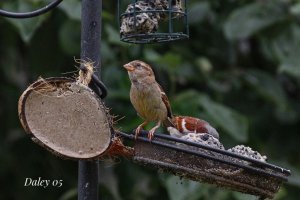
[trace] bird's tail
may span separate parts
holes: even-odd
[[[166,127],[175,127],[174,123],[173,123],[171,118],[168,117],[164,122],[163,120],[163,125]]]

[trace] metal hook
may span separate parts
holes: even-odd
[[[0,16],[2,16],[12,18],[31,18],[37,16],[38,16],[47,12],[59,5],[63,0],[56,0],[41,8],[39,9],[34,11],[22,13],[14,12],[7,11],[0,9]]]

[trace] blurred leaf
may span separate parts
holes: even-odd
[[[104,9],[102,9],[102,19],[105,20],[110,20],[115,22],[114,19],[115,21],[115,17],[114,13],[109,12],[111,11],[107,11]]]
[[[145,59],[151,62],[157,62],[160,58],[161,60],[161,55],[154,50],[152,49],[147,49],[144,51]]]
[[[29,43],[31,39],[36,31],[41,25],[49,16],[49,14],[44,14],[39,16],[31,18],[25,19],[21,19],[5,18],[8,22],[12,24],[18,31],[22,39],[25,43]],[[3,5],[3,9],[16,12],[27,12],[35,10],[41,6],[30,2],[31,1],[26,1],[18,0],[17,2],[11,3],[5,2]]]
[[[118,31],[110,25],[107,25],[104,27],[108,37],[108,40],[110,43],[119,45],[123,46],[127,45],[125,43],[120,41],[120,35]]]
[[[162,64],[162,68],[163,67],[171,73],[174,72],[176,72],[177,68],[180,64],[182,61],[182,59],[180,55],[174,53],[168,52],[167,53],[160,57],[160,58],[158,62]]]
[[[200,57],[196,59],[196,61],[197,67],[202,71],[200,72],[207,73],[211,72],[211,71],[213,68],[213,66],[209,59],[205,57]]]
[[[248,122],[247,118],[243,115],[232,109],[223,105],[219,104],[204,96],[203,98],[199,99],[199,102],[203,108],[216,125],[222,128],[223,129],[230,135],[235,139],[240,142],[246,142],[248,138]]]
[[[285,108],[287,105],[286,95],[285,94],[282,87],[278,81],[268,74],[262,71],[254,70],[250,71],[248,71],[246,75],[246,79],[255,89],[259,94],[267,100],[273,103],[279,107]]]
[[[120,194],[119,192],[118,183],[118,179],[115,173],[114,172],[112,167],[106,167],[101,163],[103,165],[100,165],[99,173],[100,173],[99,177],[102,177],[99,179],[99,183],[103,186],[106,187],[109,192],[110,190],[111,195],[113,196],[114,200],[120,200],[122,199]]]
[[[236,197],[233,199],[240,200],[257,200],[257,197],[252,195],[242,193],[238,192],[233,192],[233,196]]]
[[[127,184],[128,179],[126,182],[126,187],[130,190],[125,192],[130,195],[128,199],[142,200],[147,199],[151,199],[151,197],[157,188],[158,184],[156,183],[159,183],[154,180],[158,178],[158,177],[156,173],[151,176],[149,173],[145,173],[142,168],[138,167],[135,165],[128,169],[130,176],[131,181],[133,181],[131,185]],[[136,176],[132,176],[133,173]],[[162,197],[161,193],[159,196]],[[158,198],[153,198],[156,199]]]
[[[290,106],[283,88],[278,80],[277,80],[269,74],[262,71],[256,71],[252,70],[247,72],[246,79],[248,82],[254,89],[257,93],[267,101],[273,103],[276,107],[275,113],[277,118],[282,122],[289,123],[291,123],[297,120],[297,114]]]
[[[296,3],[290,7],[290,13],[294,15],[300,15],[300,3]]]
[[[63,1],[59,6],[59,7],[62,11],[66,13],[69,18],[75,20],[81,20],[81,1],[77,0],[66,0],[68,1]]]
[[[204,190],[199,183],[193,181],[185,180],[184,178],[184,180],[178,177],[174,176],[169,176],[164,182],[166,186],[170,200],[195,200],[200,199],[203,195]]]
[[[102,59],[106,61],[110,60],[114,60],[115,56],[116,56],[115,53],[110,45],[108,45],[107,41],[103,41],[102,39],[101,47],[101,51]]]
[[[285,168],[290,170],[291,171],[291,175],[288,178],[288,184],[289,184],[298,188],[300,188],[300,168],[298,167],[293,166],[285,161],[272,161],[272,163],[274,163],[280,166],[284,166]]]
[[[197,0],[197,2],[191,5],[189,10],[188,15],[189,21],[187,21],[191,24],[195,23],[199,23],[206,19],[207,18],[212,17],[213,15],[212,11],[210,7],[210,3],[208,1],[198,2]]]
[[[61,200],[71,200],[76,198],[78,194],[77,189],[78,188],[73,188],[68,190],[58,199]]]
[[[176,81],[181,83],[186,82],[187,78],[189,78],[194,74],[192,70],[192,68],[190,64],[186,62],[183,62],[182,56],[178,54],[168,52],[162,55],[152,49],[147,49],[144,51],[144,55],[146,59],[146,60],[155,63],[158,67],[158,68],[162,69],[167,72],[170,77],[171,81]],[[161,74],[158,74],[158,78],[159,76]]]
[[[297,120],[297,113],[291,108],[290,104],[287,99],[287,97],[279,81],[273,78],[273,77],[266,73],[262,71],[255,71],[253,70],[248,72],[246,77],[247,80],[254,88],[257,93],[267,101],[273,103],[276,107],[276,111],[275,113],[277,118],[282,122],[288,123],[292,123],[293,121]]]
[[[172,53],[168,52],[162,55],[160,55],[157,53],[151,50],[147,50],[146,52],[145,50],[145,57],[147,57],[157,64],[158,68],[164,70],[168,74],[171,84],[175,85],[176,82],[182,84],[186,83],[188,79],[195,75],[194,71],[191,64],[183,61],[181,54],[177,53]],[[149,53],[151,55],[146,55]],[[170,90],[174,89],[176,88],[170,88],[172,89]],[[160,74],[158,74],[159,78]]]
[[[121,93],[126,92],[128,97],[129,93],[130,83],[126,70],[121,66],[123,65],[119,66],[115,64],[108,64],[104,66],[103,73],[103,80],[114,89],[117,89],[119,93]]]
[[[80,22],[78,21],[69,20],[64,23],[59,31],[59,37],[60,43],[63,49],[67,54],[71,55],[78,54],[80,51],[80,27],[81,29]]]
[[[192,89],[182,92],[178,93],[173,99],[170,99],[170,100],[172,104],[173,111],[175,115],[180,115],[195,116],[195,117],[199,116],[200,112],[199,107],[199,98],[201,98],[201,94],[196,91],[197,90],[190,90]]]
[[[296,186],[299,188],[300,188],[300,176],[299,169],[296,174],[294,174],[295,172],[294,170],[291,177],[289,177],[288,181],[291,185]]]
[[[279,63],[278,71],[281,73],[285,73],[300,79],[300,62],[298,54],[300,50],[300,25],[293,23],[288,26],[283,28],[281,32],[272,37],[261,37],[261,41],[263,49],[264,54],[270,58],[268,59],[273,59]]]
[[[249,37],[254,34],[261,30],[282,20],[283,20],[286,14],[283,8],[284,6],[279,3],[280,2],[274,1],[257,1],[257,2],[250,4],[244,6],[244,7],[236,9],[229,17],[226,22],[224,26],[224,31],[227,38],[231,40],[238,39],[243,39]]]
[[[299,65],[300,63],[296,56],[296,51],[293,56],[292,54],[291,57],[286,59],[280,66],[279,68],[279,72],[286,72],[286,73],[297,77],[298,79],[300,76],[300,65]]]
[[[300,50],[300,29],[299,25],[295,25],[290,28],[290,29],[275,40],[274,41],[273,46],[278,57],[280,61],[279,72],[284,72],[293,76],[300,78],[300,62],[298,53]]]
[[[189,90],[178,94],[173,102],[175,102],[174,107],[180,113],[173,113],[179,115],[185,115],[199,117],[200,113],[200,108],[202,108],[205,115],[207,115],[212,121],[210,123],[222,128],[225,131],[233,138],[240,142],[246,142],[248,138],[248,121],[245,116],[230,108],[213,101],[207,96],[197,92],[193,90]]]
[[[279,190],[276,194],[274,198],[274,200],[283,200],[287,199],[288,195],[289,196],[285,188],[281,187],[283,188],[280,188]]]

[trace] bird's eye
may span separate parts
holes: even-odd
[[[142,64],[138,63],[136,65],[138,68],[142,66],[140,65]]]

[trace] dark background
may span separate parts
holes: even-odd
[[[189,15],[190,39],[171,43],[148,45],[135,45],[119,42],[117,15],[117,1],[103,1],[102,77],[109,90],[109,94],[105,100],[112,113],[120,118],[115,127],[125,131],[130,131],[143,121],[136,114],[129,100],[129,79],[122,65],[134,59],[144,60],[153,66],[158,81],[167,92],[175,114],[195,116],[207,120],[219,131],[222,142],[227,149],[241,143],[247,145],[269,157],[269,162],[289,169],[293,172],[288,183],[284,184],[275,198],[279,200],[294,200],[299,198],[300,176],[300,80],[300,1],[284,0],[230,0],[226,1],[210,0],[189,0]],[[77,162],[59,159],[32,142],[21,127],[18,117],[17,108],[18,99],[27,86],[39,77],[64,76],[73,76],[76,71],[74,57],[79,59],[80,47],[80,14],[81,2],[77,0],[66,0],[52,12],[36,18],[19,20],[0,17],[0,118],[1,122],[0,147],[0,199],[52,199],[69,200],[77,198]],[[103,199],[131,199],[138,200],[151,199],[194,200],[199,199],[238,200],[255,199],[255,197],[213,187],[209,185],[189,181],[138,166],[125,159],[116,158],[101,161],[100,178],[100,194]],[[45,5],[49,1],[41,0],[3,0],[0,4],[2,9],[18,11],[29,11]],[[32,187],[23,187],[26,177],[56,180],[63,180],[63,186],[59,188],[53,187],[44,188]]]

